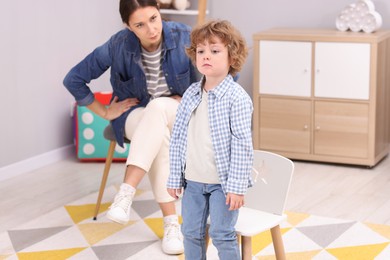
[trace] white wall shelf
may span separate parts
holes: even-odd
[[[184,10],[182,11],[174,9],[160,9],[160,13],[164,14],[177,15],[198,15],[198,10]]]
[[[179,10],[173,9],[163,9],[165,8],[160,9],[160,13],[162,14],[169,15],[190,15],[197,16],[197,24],[203,24],[205,21],[205,17],[207,13],[208,15],[207,4],[207,0],[199,0],[198,3],[198,8],[196,9]]]

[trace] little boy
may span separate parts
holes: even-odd
[[[187,54],[196,65],[198,70],[203,76],[201,81],[192,84],[184,94],[178,109],[172,133],[170,147],[170,174],[167,185],[169,194],[174,198],[178,198],[183,188],[182,208],[184,244],[184,251],[186,259],[206,259],[206,250],[205,237],[207,220],[210,215],[210,226],[209,233],[221,259],[241,259],[235,229],[239,208],[244,205],[244,195],[252,183],[250,176],[253,159],[253,152],[251,132],[251,123],[253,108],[252,101],[246,92],[233,78],[242,67],[247,55],[247,49],[245,41],[238,31],[227,21],[214,20],[195,28],[191,34],[191,45],[187,50]]]

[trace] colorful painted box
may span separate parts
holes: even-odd
[[[103,137],[104,128],[109,124],[109,121],[100,117],[84,106],[75,105],[74,122],[74,136],[77,158],[82,161],[105,161],[109,145],[109,141]],[[125,143],[123,148],[116,144],[113,160],[116,161],[124,161],[127,157],[129,148],[129,144]],[[94,94],[96,99],[105,105],[109,105],[112,94],[111,92],[96,92]]]

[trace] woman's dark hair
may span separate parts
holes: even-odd
[[[123,23],[127,24],[128,26],[128,22],[130,17],[138,8],[152,6],[150,7],[155,7],[158,11],[159,9],[159,5],[157,1],[158,0],[120,0],[119,10]]]

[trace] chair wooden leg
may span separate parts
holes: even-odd
[[[251,260],[252,258],[252,241],[251,237],[243,236],[241,236],[241,248],[242,260]]]
[[[284,247],[281,233],[279,225],[275,226],[276,227],[271,228],[271,233],[274,247],[276,259],[279,260],[284,260],[286,259]]]
[[[98,215],[101,203],[108,176],[111,165],[112,162],[115,149],[116,143],[115,141],[110,141],[110,143],[106,159],[105,164],[104,170],[102,178],[99,192],[94,215],[93,220],[96,220]]]
[[[209,230],[209,225],[207,225],[205,233],[205,249],[207,253],[208,246],[210,241]]]

